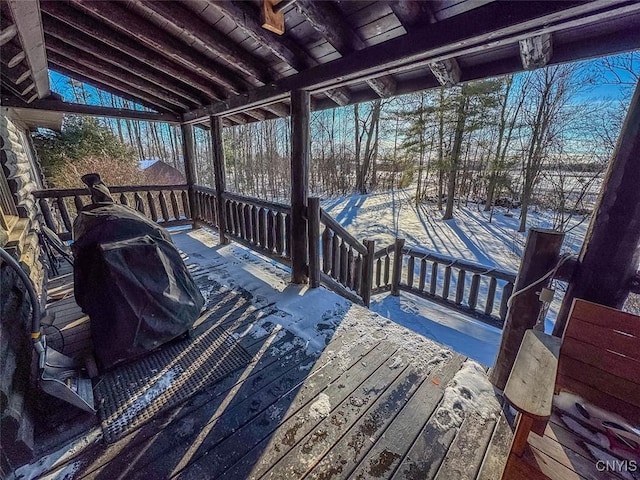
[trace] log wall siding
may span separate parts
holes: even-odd
[[[31,374],[32,346],[29,339],[30,319],[30,305],[26,290],[13,271],[7,265],[1,264],[0,272],[0,464],[14,467],[31,459],[33,452],[33,435],[34,431],[32,406],[28,400],[33,397]],[[6,201],[14,202],[12,214],[19,214],[21,218],[11,224],[10,231],[3,231],[7,241],[3,246],[18,259],[32,281],[38,294],[43,297],[46,270],[41,258],[41,252],[35,227],[42,218],[36,201],[31,194],[43,185],[36,167],[28,156],[35,158],[26,128],[0,114],[0,175],[9,187],[10,194]]]

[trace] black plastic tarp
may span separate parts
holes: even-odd
[[[166,230],[129,207],[111,202],[88,205],[80,212],[73,225],[74,278],[75,298],[82,311],[90,317],[91,331],[96,358],[104,369],[119,362],[141,355],[177,337],[189,330],[199,315],[204,303],[203,298]]]

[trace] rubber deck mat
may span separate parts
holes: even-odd
[[[104,440],[108,443],[112,443],[135,430],[159,414],[181,403],[205,387],[212,384],[238,369],[247,365],[251,360],[251,355],[220,327],[211,327],[196,336],[165,345],[160,349],[140,359],[107,372],[97,384],[94,391],[102,428]]]

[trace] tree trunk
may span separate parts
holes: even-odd
[[[453,218],[453,213],[454,199],[456,191],[456,180],[461,149],[466,119],[467,110],[469,99],[463,86],[459,103],[457,114],[457,119],[453,145],[449,165],[449,174],[447,190],[447,200],[443,220],[448,220]]]

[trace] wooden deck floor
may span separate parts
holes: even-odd
[[[203,289],[208,289],[212,320],[223,327],[254,356],[249,365],[229,375],[112,445],[104,444],[97,418],[47,398],[37,437],[39,463],[23,467],[18,473],[35,472],[42,478],[236,479],[255,478],[291,479],[298,478],[333,479],[345,478],[468,479],[493,480],[499,478],[507,457],[512,431],[496,396],[495,409],[475,409],[451,394],[473,395],[473,385],[463,386],[470,363],[464,356],[449,351],[400,327],[386,326],[385,320],[359,307],[326,315],[327,323],[337,324],[320,352],[310,352],[306,341],[280,326],[278,319],[287,314],[276,305],[259,305],[250,292],[236,286],[211,292],[209,276],[215,268],[215,260],[204,267],[195,263],[196,255],[190,266],[194,277]],[[51,337],[68,355],[83,355],[91,349],[88,321],[70,296],[53,301],[48,309],[54,320]],[[63,298],[71,276],[52,281],[50,293]],[[65,344],[54,336],[61,332]]]

